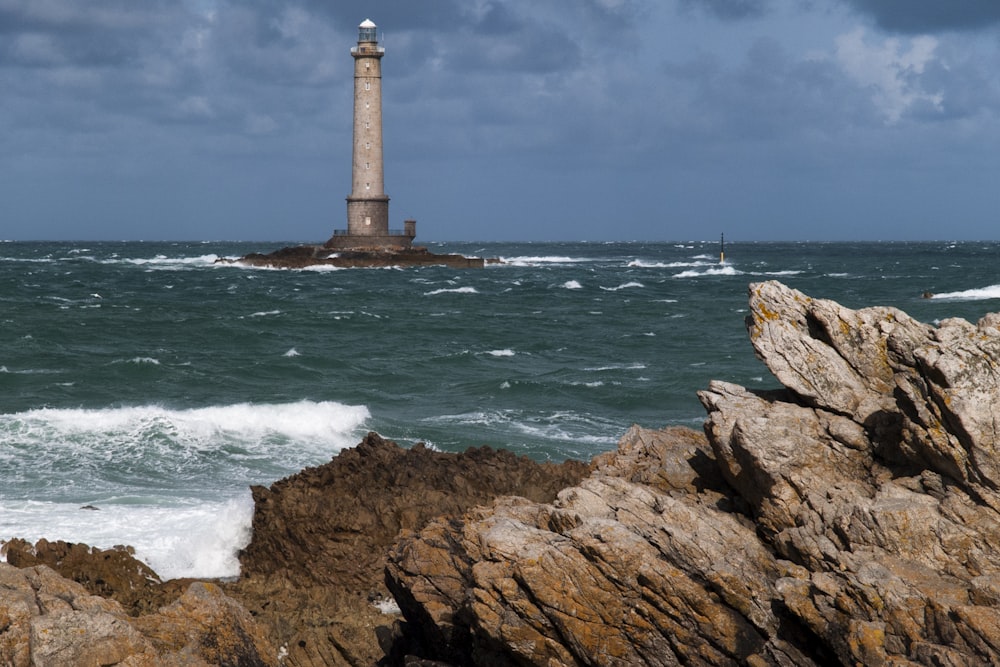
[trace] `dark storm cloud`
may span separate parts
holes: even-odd
[[[954,30],[958,31],[982,29],[1000,24],[1000,3],[996,0],[844,0],[846,4],[865,14],[871,16],[879,26],[887,30],[905,33],[931,33]]]
[[[716,17],[727,20],[735,20],[763,16],[769,9],[771,3],[767,0],[680,0],[680,5],[688,10],[698,9]]]

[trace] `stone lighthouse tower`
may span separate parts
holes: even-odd
[[[386,50],[378,44],[376,24],[367,19],[359,25],[358,44],[350,50],[354,61],[353,150],[352,169],[352,190],[347,199],[347,230],[335,230],[333,237],[326,243],[326,247],[362,249],[405,248],[410,246],[415,233],[415,221],[406,221],[404,231],[390,230],[388,219],[389,197],[385,194],[384,181],[382,120],[382,91],[381,60]]]

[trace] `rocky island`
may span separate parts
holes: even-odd
[[[424,246],[401,247],[334,249],[324,245],[300,245],[285,247],[267,254],[251,253],[236,259],[218,259],[222,263],[235,263],[257,267],[299,269],[308,267],[325,266],[341,268],[370,268],[432,266],[445,266],[453,268],[483,268],[486,263],[499,263],[498,259],[487,259],[456,254],[434,254]]]
[[[588,463],[541,464],[483,447],[455,455],[397,446],[374,435],[322,466],[254,490],[253,540],[241,556],[242,574],[237,582],[161,582],[123,548],[100,552],[77,544],[8,542],[0,574],[0,663],[14,665],[578,665],[971,665],[1000,663],[1000,420],[1000,313],[974,324],[954,318],[928,326],[889,306],[852,310],[771,282],[750,285],[749,342],[783,387],[763,392],[715,381],[698,394],[708,414],[704,430],[632,428],[612,451]]]

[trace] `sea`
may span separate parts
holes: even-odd
[[[237,552],[250,540],[251,485],[267,485],[309,466],[323,464],[372,430],[407,447],[419,442],[448,453],[488,444],[542,461],[584,460],[612,448],[631,425],[701,427],[706,415],[695,394],[715,378],[759,389],[778,385],[754,354],[745,334],[749,283],[775,279],[817,298],[834,299],[849,307],[894,306],[927,323],[958,316],[972,321],[1000,307],[1000,242],[728,243],[708,239],[694,242],[428,243],[430,251],[501,259],[483,269],[420,268],[274,270],[216,261],[293,244],[273,242],[0,242],[0,539],[63,540],[105,548],[127,544],[163,578],[237,576]]]

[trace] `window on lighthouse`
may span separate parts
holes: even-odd
[[[370,90],[371,85],[370,82],[365,81],[365,91]]]

